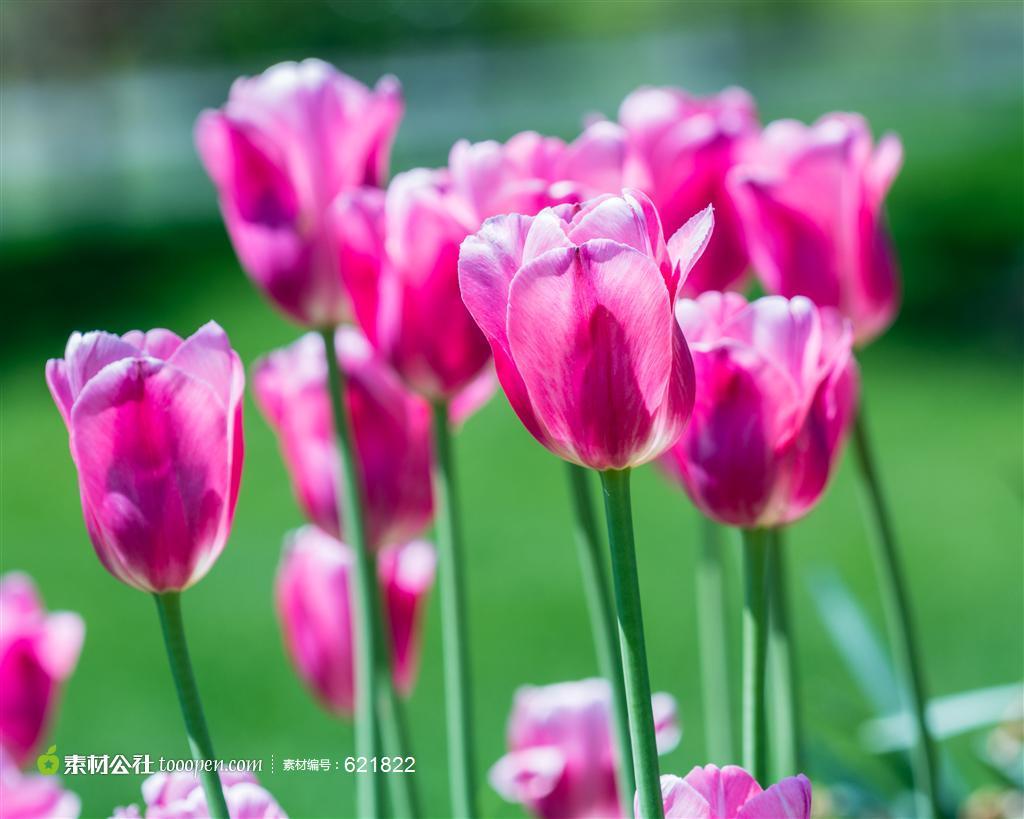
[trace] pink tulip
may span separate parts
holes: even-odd
[[[686,295],[695,295],[708,290],[724,290],[740,284],[749,264],[745,238],[736,205],[726,183],[729,172],[740,160],[746,146],[757,134],[758,122],[754,102],[743,89],[729,88],[716,95],[700,99],[678,89],[645,87],[632,92],[620,106],[619,120],[628,135],[629,149],[624,182],[648,193],[658,209],[667,233],[673,233],[694,213],[711,203],[715,212],[715,232],[682,291]]]
[[[346,196],[362,186],[380,186],[386,179],[391,144],[404,108],[399,85],[393,77],[382,78],[373,91],[319,59],[277,64],[258,76],[236,79],[224,108],[202,112],[195,129],[196,146],[207,172],[217,188],[223,217],[241,264],[259,287],[287,314],[307,327],[332,327],[351,317],[351,290],[361,285],[359,248],[352,249],[338,238],[332,225],[331,208],[347,208]]]
[[[536,218],[514,215],[493,218],[463,244],[459,266],[463,301],[491,344],[499,379],[514,410],[535,438],[561,458],[600,470],[625,468],[651,461],[675,443],[687,422],[694,400],[693,368],[687,345],[671,312],[676,292],[708,241],[713,223],[709,208],[686,223],[666,245],[657,213],[648,197],[629,189],[620,196],[602,196],[581,205],[545,209]]]
[[[773,526],[791,522],[808,513],[824,490],[855,411],[858,381],[856,365],[851,353],[852,330],[847,321],[831,308],[818,309],[806,298],[765,297],[748,304],[740,294],[707,292],[694,301],[679,301],[677,317],[693,353],[697,382],[697,402],[689,425],[665,462],[681,481],[693,502],[707,515],[723,523],[743,527]]]
[[[78,470],[82,505],[88,531],[101,562],[116,578],[143,591],[159,592],[184,590],[205,576],[226,544],[236,503],[243,460],[242,405],[245,372],[224,331],[212,321],[184,341],[169,330],[133,331],[121,337],[103,332],[73,333],[68,342],[64,359],[50,360],[46,368],[47,383],[69,431],[71,455]]]
[[[617,791],[615,750],[611,732],[611,709],[610,690],[606,680],[597,678],[538,687],[526,686],[517,690],[508,729],[508,753],[492,767],[489,776],[492,785],[505,800],[523,804],[533,815],[547,819],[568,819],[588,817],[622,817]],[[677,745],[681,735],[676,716],[676,704],[671,696],[658,692],[652,700],[659,753],[666,753]]]
[[[324,706],[332,712],[351,717],[354,703],[354,651],[349,593],[349,574],[353,556],[350,547],[312,526],[306,526],[289,536],[278,572],[275,591],[277,608],[289,653],[300,675]],[[421,541],[385,548],[377,559],[382,602],[390,624],[390,640],[393,676],[396,688],[405,695],[409,694],[415,681],[419,658],[419,633],[427,595],[434,582],[436,556],[432,545]]]
[[[775,122],[765,128],[750,164],[736,170],[731,181],[746,220],[753,262],[768,291],[789,297],[803,294],[820,306],[836,307],[853,322],[857,343],[868,343],[892,323],[900,301],[899,273],[884,222],[883,201],[902,163],[902,146],[896,135],[886,135],[875,148],[868,124],[856,114],[828,114],[811,127],[789,120]]]
[[[703,767],[695,766],[685,778],[663,774],[661,782],[665,819],[810,819],[812,794],[810,781],[802,774],[784,779],[764,791],[749,773],[737,766],[718,767],[710,764]],[[639,806],[637,802],[636,817],[640,819]]]
[[[63,789],[57,777],[21,773],[14,761],[0,750],[0,815],[5,819],[77,819],[81,808],[79,796]]]
[[[429,409],[423,400],[409,393],[376,354],[357,330],[341,328],[335,336],[336,354],[348,382],[346,393],[364,501],[368,540],[376,548],[388,543],[403,542],[419,534],[430,522],[432,511],[430,476],[431,457]],[[336,537],[340,536],[337,503],[342,471],[334,438],[323,340],[311,332],[289,346],[273,352],[254,365],[253,382],[257,402],[277,434],[298,500],[308,519]]]
[[[60,688],[77,664],[84,636],[84,623],[79,615],[68,612],[46,613],[32,581],[27,575],[13,572],[0,577],[0,748],[18,765],[24,764],[30,757],[48,727],[57,703]]]
[[[146,811],[141,813],[136,805],[114,809],[114,819],[209,819],[209,813],[200,779],[194,773],[186,772],[169,773],[161,772],[148,777],[142,784],[142,792]],[[224,771],[219,775],[231,819],[287,819],[287,815],[267,790],[259,785],[256,777],[249,773]]]

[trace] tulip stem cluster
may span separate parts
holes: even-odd
[[[176,691],[184,719],[192,755],[196,761],[211,761],[215,757],[188,651],[181,612],[179,591],[154,594]],[[211,819],[228,819],[229,815],[218,771],[204,768],[200,774]]]
[[[630,727],[639,812],[644,819],[661,819],[664,815],[644,632],[633,528],[630,491],[630,468],[620,470],[606,470],[601,473],[618,618],[620,649]]]
[[[702,519],[701,549],[698,560],[696,587],[706,743],[708,758],[719,764],[730,764],[733,760],[733,726],[728,651],[728,609],[725,597],[725,571],[721,526],[708,518]]]
[[[607,569],[591,493],[588,470],[568,462],[566,464],[575,532],[586,599],[600,672],[608,681],[611,691],[611,713],[619,763],[617,768],[619,793],[625,817],[632,812],[632,796],[636,790],[623,671],[618,656],[618,645],[615,627],[615,617],[607,573]]]
[[[796,651],[789,605],[786,570],[787,566],[786,551],[782,529],[772,529],[771,559],[769,563],[769,669],[773,706],[772,732],[774,777],[778,779],[795,775],[803,770],[801,747],[802,736],[797,685]]]
[[[473,736],[472,699],[470,683],[465,590],[462,573],[465,567],[462,551],[462,540],[448,404],[445,400],[432,403],[435,452],[434,492],[437,511],[436,532],[440,581],[450,786],[453,815],[465,819],[477,817]]]
[[[378,674],[387,671],[387,653],[380,653],[379,623],[375,573],[367,542],[349,418],[344,399],[345,389],[344,375],[335,352],[334,329],[322,331],[324,343],[335,437],[342,470],[339,517],[346,525],[346,534],[353,548],[353,584],[355,655],[355,729],[357,754],[370,760],[377,756],[380,735],[375,704]],[[367,774],[356,778],[358,816],[372,819],[379,816],[382,798],[380,776]]]
[[[919,805],[919,816],[943,816],[938,789],[936,748],[927,725],[925,708],[926,698],[922,667],[914,629],[907,589],[898,552],[893,525],[883,493],[862,409],[855,416],[852,436],[858,469],[874,534],[875,550],[890,638],[903,681],[904,696],[908,698],[915,729],[916,740],[911,747],[911,763]]]
[[[768,583],[769,563],[772,559],[772,536],[766,529],[744,529],[744,597],[742,631],[743,647],[743,679],[742,712],[743,716],[742,747],[743,766],[759,781],[768,781],[768,753],[766,683],[766,665],[768,641]]]

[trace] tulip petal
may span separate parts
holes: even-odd
[[[754,796],[741,807],[736,815],[737,819],[810,819],[812,794],[810,781],[802,774],[782,780],[761,793]]]
[[[718,815],[712,815],[708,801],[685,780],[679,777],[671,775],[662,775],[660,780],[665,819],[719,819]],[[636,819],[642,819],[640,812],[639,797],[637,794],[634,804],[634,812]]]
[[[42,639],[38,648],[40,662],[50,675],[59,681],[66,679],[77,664],[85,634],[85,625],[83,619],[78,614],[70,612],[55,612],[47,617]]]
[[[714,226],[714,207],[710,205],[692,217],[668,240],[667,251],[674,268],[678,285],[685,283],[688,275],[704,252],[711,237]]]
[[[227,334],[216,322],[211,321],[201,327],[178,347],[169,359],[167,363],[204,382],[211,387],[220,400],[224,409],[233,406],[232,397],[234,382],[233,352]]]
[[[489,770],[488,779],[493,788],[507,801],[519,803],[535,802],[548,796],[554,791],[566,768],[567,761],[561,751],[555,747],[536,746],[522,751],[515,751],[505,755]]]
[[[682,731],[678,720],[677,705],[675,698],[665,692],[657,692],[652,695],[652,706],[657,749],[659,754],[666,754],[673,750],[678,744],[682,736]]]
[[[762,788],[752,776],[742,768],[737,766],[726,766],[720,769],[716,766],[710,764],[703,767],[694,767],[685,778],[685,782],[706,799],[710,807],[710,816],[718,818],[733,819],[748,801],[762,792]]]
[[[433,585],[436,571],[436,551],[432,545],[423,541],[414,541],[403,545],[382,550],[378,556],[378,572],[384,604],[387,608],[395,685],[403,694],[408,695],[415,680],[419,658],[419,634],[428,592]]]

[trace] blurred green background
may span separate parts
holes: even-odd
[[[590,111],[613,116],[622,97],[640,83],[677,84],[701,93],[738,83],[756,94],[764,120],[851,108],[904,138],[907,163],[890,197],[889,216],[906,278],[906,303],[896,327],[862,356],[866,399],[904,550],[932,693],[940,695],[1024,678],[1024,601],[1021,336],[1024,195],[1021,74],[1024,13],[1020,3],[411,3],[111,2],[3,0],[2,15],[2,227],[0,242],[5,334],[0,356],[0,543],[3,567],[32,573],[49,606],[83,613],[87,639],[52,735],[62,753],[188,754],[152,602],[104,573],[85,536],[65,430],[45,388],[43,368],[73,330],[169,327],[184,335],[212,317],[224,325],[245,362],[298,335],[254,291],[238,268],[191,144],[191,125],[201,108],[222,103],[232,78],[281,60],[320,55],[366,82],[394,72],[405,86],[407,113],[396,143],[393,169],[442,164],[455,139],[505,138],[527,127],[571,138]],[[459,440],[481,773],[503,753],[505,721],[516,686],[586,677],[596,671],[567,515],[561,466],[529,438],[499,395],[467,425]],[[218,752],[226,757],[276,757],[277,772],[261,778],[293,817],[339,816],[352,809],[352,778],[344,773],[281,773],[281,758],[343,756],[352,750],[352,727],[322,715],[284,658],[270,591],[283,533],[301,522],[273,437],[249,400],[246,407],[247,461],[234,532],[221,561],[184,601],[195,664]],[[817,569],[833,566],[858,597],[873,628],[883,622],[852,470],[845,460],[820,507],[792,531],[793,590],[806,720],[814,751],[809,772],[820,786],[844,777],[835,760],[857,747],[857,726],[875,713],[824,629],[808,590]],[[697,519],[686,499],[650,467],[635,476],[635,512],[653,686],[678,698],[685,735],[662,769],[681,774],[705,760],[693,589]],[[410,705],[420,786],[433,817],[447,810],[437,599],[430,601],[421,678]],[[90,818],[140,798],[136,779],[110,776],[70,780]],[[977,734],[946,743],[958,795],[996,779],[976,760]],[[520,816],[481,777],[485,816]],[[898,770],[898,756],[880,759],[882,772]],[[888,797],[899,787],[896,779],[877,786]]]

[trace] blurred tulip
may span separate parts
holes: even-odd
[[[78,795],[62,789],[59,778],[49,775],[23,774],[6,754],[0,751],[0,815],[5,819],[77,819],[80,814],[81,805]]]
[[[902,146],[897,136],[889,134],[874,147],[868,124],[856,114],[828,114],[811,127],[788,119],[767,125],[748,163],[735,171],[730,181],[745,219],[754,266],[768,291],[789,297],[803,294],[820,306],[836,307],[853,322],[857,343],[866,343],[884,331],[896,316],[900,297],[899,273],[884,222],[883,201],[902,163]]]
[[[47,729],[56,706],[60,687],[71,673],[77,663],[84,637],[84,623],[79,615],[68,612],[46,613],[32,581],[27,575],[13,572],[0,577],[0,747],[17,765],[23,765],[29,758]]]
[[[335,713],[352,716],[354,704],[354,659],[349,580],[353,559],[351,548],[313,526],[306,526],[289,535],[278,571],[275,590],[277,609],[288,650],[299,674],[326,708]],[[436,556],[432,546],[422,540],[385,548],[379,555],[378,570],[382,601],[390,627],[391,660],[395,685],[405,695],[409,694],[415,681],[419,658],[420,626],[427,595],[434,582]]]
[[[707,244],[713,221],[710,208],[693,217],[666,245],[655,206],[642,193],[627,190],[620,196],[602,196],[581,205],[545,209],[536,218],[514,215],[493,218],[463,244],[459,267],[463,300],[491,344],[499,379],[517,415],[534,437],[561,458],[599,470],[620,469],[651,461],[676,442],[689,416],[694,400],[693,368],[685,339],[673,319],[672,306],[678,288]]]
[[[733,196],[726,184],[728,173],[741,159],[745,148],[755,137],[759,127],[755,105],[748,93],[738,88],[729,88],[716,95],[699,99],[680,89],[643,87],[628,95],[620,107],[619,120],[627,135],[629,145],[624,184],[642,189],[653,199],[668,234],[673,233],[696,212],[711,204],[715,213],[715,232],[683,288],[683,295],[692,296],[708,290],[725,290],[739,285],[748,268],[749,260],[742,226]]]
[[[335,335],[336,355],[348,382],[345,394],[352,425],[369,543],[375,548],[415,537],[429,524],[432,511],[430,475],[431,454],[429,409],[423,400],[409,393],[356,329],[342,327]],[[311,332],[285,348],[273,352],[253,365],[253,388],[259,406],[277,434],[296,494],[308,519],[335,537],[340,537],[337,496],[340,490],[341,466],[335,441],[327,383],[327,372],[323,340]]]
[[[695,766],[685,778],[669,775],[661,776],[661,782],[665,819],[784,819],[810,819],[812,794],[810,781],[802,774],[786,778],[764,790],[748,772],[736,765],[722,768],[710,764],[703,767]]]
[[[611,725],[611,696],[606,679],[596,678],[537,687],[526,686],[517,690],[508,729],[508,753],[493,766],[488,777],[492,785],[505,800],[522,804],[530,813],[543,819],[582,817],[620,817],[622,813],[617,793],[615,753]],[[667,753],[677,745],[681,735],[676,715],[676,703],[670,695],[659,693],[653,696],[652,702],[659,753]]]
[[[817,502],[830,476],[840,448],[855,413],[858,382],[857,369],[851,352],[852,332],[848,322],[830,308],[818,309],[806,298],[765,297],[748,304],[740,294],[708,292],[693,301],[681,300],[677,306],[678,320],[693,352],[697,384],[697,401],[689,426],[664,461],[683,485],[693,502],[708,516],[720,522],[746,528],[777,526],[800,518]]]
[[[259,76],[236,79],[224,108],[204,111],[196,123],[195,142],[206,171],[217,188],[223,217],[241,264],[258,286],[290,317],[309,327],[332,327],[351,317],[351,291],[365,283],[361,276],[360,247],[350,248],[334,233],[331,208],[346,208],[345,195],[362,186],[381,186],[386,180],[391,145],[404,109],[400,88],[394,77],[381,78],[374,91],[320,60],[308,59],[300,63],[286,62],[273,66]]]
[[[160,772],[149,777],[142,783],[142,792],[145,805],[144,814],[135,805],[115,809],[112,819],[209,819],[210,814],[200,781],[195,774],[187,772],[170,773]],[[221,772],[220,778],[231,819],[288,819],[287,815],[270,794],[260,785],[253,774],[240,772]]]
[[[226,544],[236,503],[243,460],[242,405],[245,372],[224,331],[212,321],[184,341],[168,330],[132,331],[121,337],[103,332],[73,333],[68,342],[64,359],[49,360],[45,369],[48,386],[69,430],[71,455],[78,470],[81,498],[87,529],[102,564],[118,579],[141,590],[155,592],[178,591],[193,585],[207,573]]]

